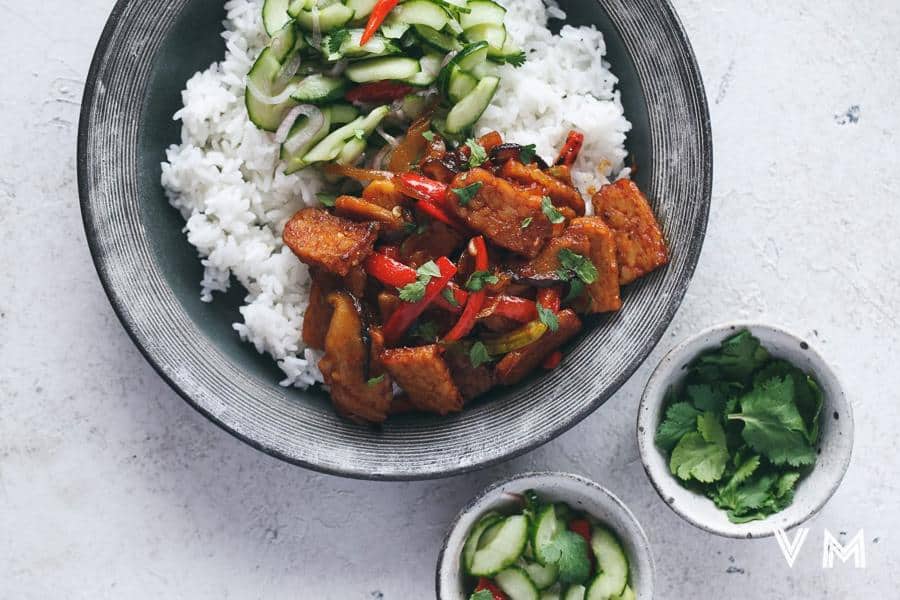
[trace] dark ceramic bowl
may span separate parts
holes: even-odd
[[[639,169],[635,179],[651,199],[671,246],[673,263],[625,290],[623,311],[590,320],[582,335],[572,343],[560,368],[511,389],[498,390],[456,417],[411,416],[395,419],[377,429],[352,424],[336,416],[324,391],[279,388],[280,375],[274,362],[240,341],[232,329],[243,295],[239,285],[210,305],[200,302],[201,264],[181,232],[184,222],[167,202],[160,185],[160,166],[166,146],[179,140],[179,126],[171,117],[181,105],[180,93],[188,77],[225,55],[220,30],[224,12],[222,0],[119,0],[103,33],[88,77],[81,114],[78,153],[79,192],[87,237],[101,280],[125,328],[154,367],[192,406],[234,435],[265,452],[302,466],[344,476],[375,479],[421,479],[466,472],[521,454],[564,432],[596,409],[624,383],[655,346],[679,306],[699,256],[707,223],[712,177],[712,153],[708,111],[702,81],[687,38],[671,6],[663,0],[568,0],[561,3],[574,25],[594,24],[606,34],[609,62],[619,79],[627,118],[635,125],[628,142]]]

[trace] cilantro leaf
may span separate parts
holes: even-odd
[[[330,54],[335,54],[340,53],[342,47],[345,42],[349,41],[351,35],[349,30],[345,29],[342,29],[335,31],[328,36],[327,45],[327,49]]]
[[[521,221],[521,228],[524,229],[528,228],[531,224],[533,222],[533,218],[531,217],[527,217]]]
[[[399,295],[400,299],[406,302],[413,303],[421,301],[425,295],[427,286],[433,277],[440,277],[441,273],[439,268],[433,261],[429,261],[417,269],[417,281],[409,284],[399,289]]]
[[[591,567],[588,544],[579,534],[567,530],[563,530],[558,532],[541,552],[549,558],[549,562],[556,564],[559,568],[559,581],[568,584],[582,584],[590,577]]]
[[[580,280],[589,285],[595,283],[599,276],[595,266],[589,259],[572,251],[567,248],[562,248],[557,255],[565,274],[574,273]]]
[[[426,341],[433,342],[437,340],[439,336],[439,328],[438,324],[432,321],[424,321],[426,322],[419,323],[413,331],[413,335]]]
[[[552,224],[559,224],[565,221],[564,215],[553,205],[550,196],[543,196],[541,204],[541,209],[544,214]]]
[[[332,194],[322,193],[316,194],[317,198],[322,205],[328,207],[334,207],[335,205],[337,196]]]
[[[716,481],[722,477],[728,458],[726,446],[709,442],[698,432],[694,431],[683,436],[673,450],[671,455],[669,464],[671,472],[683,480],[688,480],[692,478],[700,482],[707,483]]]
[[[697,429],[705,441],[723,447],[726,445],[725,431],[716,414],[709,412],[705,412],[697,417]]]
[[[464,143],[470,150],[470,155],[468,163],[469,167],[472,168],[478,167],[484,164],[487,160],[487,154],[485,149],[475,139],[469,139]]]
[[[492,592],[486,589],[482,589],[474,592],[470,595],[469,600],[495,600]]]
[[[581,296],[585,289],[585,285],[581,280],[576,278],[570,281],[570,288],[568,293],[563,300],[563,304],[569,302]]]
[[[734,472],[721,490],[733,490],[743,483],[753,475],[759,467],[761,463],[760,456],[754,454],[741,464]]]
[[[801,370],[788,362],[783,360],[775,360],[768,364],[754,375],[754,386],[761,385],[772,379],[779,377],[790,377],[793,381],[795,396],[797,407],[807,426],[808,440],[812,445],[817,441],[819,430],[819,417],[823,402],[822,393],[816,381]]]
[[[699,384],[686,386],[686,395],[697,409],[702,411],[723,412],[725,404],[727,400],[727,389],[724,385],[716,384]]]
[[[483,186],[483,182],[476,182],[462,188],[455,188],[450,190],[457,196],[460,206],[467,206]]]
[[[744,381],[757,369],[761,367],[769,358],[769,354],[756,338],[748,331],[744,330],[724,341],[719,349],[703,354],[697,359],[695,366],[707,368],[696,371],[709,382],[711,375],[714,379],[726,379]]]
[[[523,66],[527,59],[526,55],[524,51],[520,51],[510,55],[505,56],[505,62],[511,65],[516,68]]]
[[[546,308],[538,302],[536,305],[538,315],[540,322],[547,326],[551,332],[556,332],[559,328],[559,324],[557,316],[553,310]]]
[[[775,498],[783,498],[794,491],[792,490],[800,477],[800,473],[796,471],[790,471],[781,475],[775,484],[774,491]]]
[[[525,146],[521,147],[519,154],[519,161],[524,164],[528,165],[532,163],[536,155],[536,144],[530,144]]]
[[[469,356],[471,365],[476,368],[492,360],[492,359],[484,343],[480,341],[476,341],[472,346],[469,352]]]
[[[432,131],[428,130],[430,131],[426,131],[421,134],[424,139],[429,142],[433,142],[435,137],[435,135]]]
[[[701,413],[687,402],[677,402],[668,407],[665,418],[658,427],[655,439],[656,445],[667,451],[671,451],[682,437],[688,433],[695,431],[697,426],[697,418]]]
[[[755,450],[761,453],[775,465],[789,464],[793,467],[815,463],[816,454],[809,442],[807,429],[794,401],[794,386],[792,378],[772,380],[755,388],[740,400],[741,413],[729,414],[727,419],[743,421],[742,437]]]
[[[441,295],[453,308],[459,307],[459,303],[456,298],[452,290],[448,286],[441,291]]]
[[[367,385],[369,386],[373,386],[377,385],[381,383],[385,380],[385,374],[382,374],[376,377],[373,377],[367,380]]]
[[[487,285],[493,285],[499,283],[499,277],[488,271],[476,271],[470,275],[465,286],[467,290],[474,292],[480,291]]]
[[[750,511],[764,507],[772,498],[771,489],[779,476],[772,473],[766,473],[753,477],[738,487],[724,489],[713,499],[720,508],[728,509],[730,519],[735,520],[731,517],[747,516]]]

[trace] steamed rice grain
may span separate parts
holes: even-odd
[[[317,366],[319,353],[304,347],[299,335],[308,300],[309,272],[283,244],[280,236],[286,223],[298,209],[317,204],[316,194],[326,185],[316,168],[285,176],[277,163],[279,148],[271,134],[258,130],[247,118],[243,96],[245,76],[267,41],[260,16],[262,0],[230,0],[226,2],[225,59],[190,78],[182,94],[183,106],[174,117],[182,122],[181,144],[171,146],[162,167],[162,182],[171,204],[183,214],[188,241],[196,248],[205,270],[199,290],[203,301],[213,302],[215,292],[225,292],[235,279],[248,292],[240,311],[243,321],[232,325],[242,340],[274,358],[285,375],[282,385],[304,387],[323,381]],[[585,133],[585,145],[573,175],[579,188],[596,187],[624,173],[625,137],[630,125],[624,117],[614,77],[603,59],[605,46],[602,34],[593,28],[564,26],[557,37],[546,28],[549,13],[561,19],[563,12],[554,6],[548,10],[541,0],[506,0],[508,33],[525,49],[528,59],[522,68],[503,67],[501,88],[479,123],[479,132],[498,130],[507,140],[536,145],[539,154],[548,159],[555,155],[570,129],[576,128]]]

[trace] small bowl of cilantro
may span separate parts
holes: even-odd
[[[646,535],[632,513],[618,498],[595,482],[574,474],[546,472],[518,475],[492,485],[462,510],[452,525],[438,559],[437,596],[439,600],[647,600],[653,597],[654,564]]]
[[[664,358],[651,377],[643,395],[637,422],[639,447],[644,467],[659,495],[677,514],[708,532],[730,537],[749,538],[764,537],[800,524],[820,510],[837,489],[849,465],[853,439],[853,415],[837,377],[821,356],[800,338],[777,327],[758,324],[728,324],[712,328],[682,342]]]

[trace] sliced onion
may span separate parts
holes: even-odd
[[[282,66],[273,83],[273,87],[276,89],[280,89],[288,84],[298,71],[302,63],[302,57],[299,52],[295,52],[291,56]]]
[[[247,90],[249,92],[253,95],[253,99],[263,104],[272,105],[278,105],[288,101],[296,89],[296,86],[288,86],[284,91],[277,95],[273,96],[264,92],[256,86],[252,79],[248,78],[246,82]]]
[[[440,69],[441,68],[442,69],[454,58],[455,58],[458,53],[458,51],[450,51],[444,58],[441,63]]]
[[[388,143],[391,148],[396,148],[400,143],[398,139],[385,132],[382,126],[379,125],[376,130],[383,139]]]
[[[317,1],[311,9],[311,19],[313,28],[311,44],[317,49],[321,51],[322,36],[318,3]]]
[[[414,93],[414,95],[421,97],[425,97],[436,94],[438,90],[436,86],[433,86]]]
[[[336,62],[332,69],[327,74],[332,77],[337,77],[343,74],[346,69],[348,65],[348,60],[341,60]]]
[[[384,168],[384,164],[388,154],[392,150],[392,146],[385,146],[379,150],[379,151],[372,159],[368,167],[373,170],[381,170]]]
[[[295,148],[300,148],[310,141],[315,135],[319,133],[325,122],[324,116],[320,109],[312,105],[306,104],[292,108],[287,114],[285,118],[280,125],[275,135],[275,141],[280,144],[285,142],[290,132],[298,118],[302,115],[307,117],[309,121],[302,131],[300,131],[292,141],[291,146]]]

